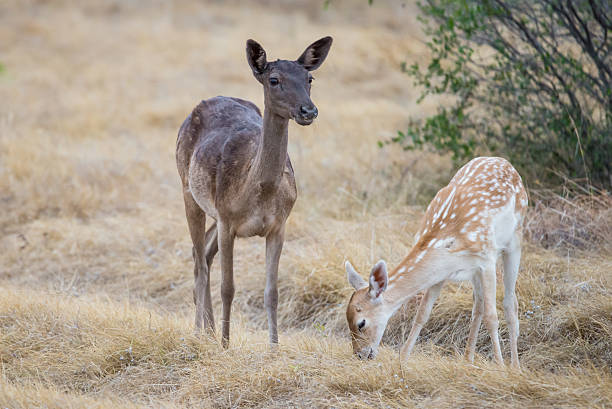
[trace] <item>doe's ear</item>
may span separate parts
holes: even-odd
[[[345,269],[347,273],[347,277],[348,281],[355,290],[358,290],[367,286],[367,282],[359,275],[348,260],[345,263]]]
[[[296,61],[309,71],[315,70],[321,66],[325,59],[328,53],[333,40],[331,36],[327,36],[318,40],[310,45],[306,49],[302,54]]]
[[[388,282],[388,276],[387,267],[385,261],[379,260],[372,269],[369,280],[369,293],[372,298],[376,298],[380,296],[387,288]]]
[[[266,55],[265,51],[261,45],[252,39],[248,39],[246,45],[246,50],[247,60],[256,78],[258,78],[264,71],[267,65]]]

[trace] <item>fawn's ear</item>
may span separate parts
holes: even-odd
[[[252,39],[248,39],[246,45],[246,50],[247,60],[252,70],[255,77],[261,82],[260,77],[264,71],[267,65],[266,56],[265,51],[261,45]]]
[[[347,277],[348,281],[355,290],[358,290],[367,286],[367,282],[359,275],[348,260],[345,263],[345,269],[347,273]]]
[[[388,276],[387,267],[385,261],[379,260],[372,269],[369,280],[369,293],[372,298],[376,298],[380,296],[386,289],[388,284]]]
[[[327,36],[318,40],[306,48],[306,49],[302,54],[296,61],[309,71],[315,70],[321,66],[325,59],[328,53],[332,43],[332,37]]]

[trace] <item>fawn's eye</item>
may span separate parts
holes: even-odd
[[[274,86],[278,85],[279,83],[279,79],[275,77],[271,77],[270,79],[269,77],[269,83]]]
[[[365,327],[366,321],[364,318],[363,320],[358,323],[358,328],[360,331]]]
[[[308,80],[309,84],[311,84],[313,82],[314,78],[315,77],[309,77]]]

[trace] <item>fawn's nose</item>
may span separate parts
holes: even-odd
[[[376,355],[373,348],[367,348],[356,353],[357,357],[362,360],[369,359],[373,359],[375,356]]]
[[[300,113],[303,118],[308,119],[312,119],[317,117],[318,115],[318,109],[313,105],[308,106],[304,105],[303,104],[300,108]]]

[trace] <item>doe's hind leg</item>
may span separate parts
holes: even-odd
[[[204,243],[205,247],[204,255],[205,259],[209,272],[211,271],[212,265],[213,260],[218,251],[217,225],[215,220],[211,227],[206,231]]]
[[[193,248],[192,252],[194,260],[194,278],[195,282],[193,294],[196,307],[195,322],[195,328],[196,334],[200,332],[203,324],[204,328],[213,332],[215,329],[210,290],[210,272],[206,256],[206,239],[205,220],[206,216],[204,212],[195,201],[188,190],[184,192],[185,208],[189,229],[193,244]]]

